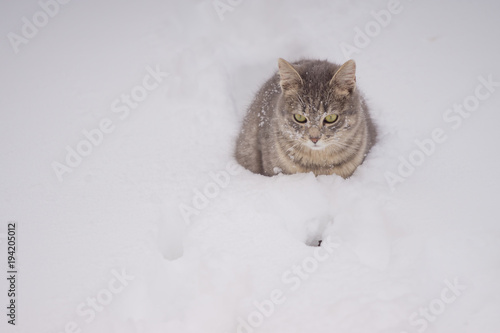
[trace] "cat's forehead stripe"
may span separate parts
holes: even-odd
[[[310,97],[306,100],[308,101],[307,105],[305,105],[305,109],[301,109],[306,112],[304,113],[310,114],[310,115],[314,113],[318,114],[318,116],[320,116],[324,114],[328,111],[325,107],[321,99],[316,99],[312,97]]]

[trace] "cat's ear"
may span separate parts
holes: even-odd
[[[283,91],[290,91],[297,90],[303,83],[301,76],[293,66],[285,60],[279,57],[278,62],[280,81],[280,85]]]
[[[342,96],[346,96],[354,91],[356,87],[356,66],[355,61],[351,59],[344,63],[337,71],[334,75],[330,82],[330,86],[332,86],[336,94]]]

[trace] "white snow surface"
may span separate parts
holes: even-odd
[[[73,1],[59,5],[58,12],[15,53],[7,34],[22,34],[23,16],[30,20],[41,9],[39,1],[1,2],[1,51],[0,186],[1,332],[117,332],[121,333],[340,332],[415,332],[500,333],[500,224],[498,211],[500,115],[500,86],[482,87],[479,77],[500,83],[498,1],[401,0],[399,10],[356,54],[358,87],[366,96],[379,132],[379,141],[351,179],[303,174],[266,177],[243,170],[231,174],[235,141],[245,111],[261,84],[275,72],[279,56],[292,62],[301,58],[326,59],[339,64],[347,60],[340,45],[355,45],[356,29],[377,28],[372,13],[392,7],[392,1],[224,1],[231,8],[220,19],[212,1]],[[7,324],[7,222],[17,221],[17,325]],[[104,118],[114,126],[81,162],[58,180],[53,162],[64,164],[68,146],[74,150],[85,138],[81,131],[97,129]],[[113,102],[142,85],[149,69],[169,73],[127,116],[113,111]],[[386,179],[388,172],[397,175],[401,157],[419,162],[412,174],[391,189]],[[427,155],[419,152],[415,140],[427,141],[437,128],[447,139]],[[183,219],[182,211],[199,199],[198,191],[210,193],[195,214]],[[464,117],[446,121],[447,109],[469,102]],[[121,285],[114,275],[125,273],[130,278]],[[213,181],[214,174],[224,182],[221,187]],[[327,253],[327,239],[336,245]],[[474,98],[477,88],[483,98]],[[271,307],[271,299],[281,300]]]

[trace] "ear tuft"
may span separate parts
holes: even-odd
[[[279,57],[278,62],[280,81],[280,85],[283,91],[290,91],[297,90],[303,83],[301,76],[293,66],[285,60]]]
[[[330,82],[330,84],[334,89],[336,93],[342,96],[346,96],[354,91],[356,87],[356,66],[355,61],[351,59],[344,63],[337,71]]]

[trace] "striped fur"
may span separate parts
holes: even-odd
[[[245,117],[237,140],[235,157],[241,165],[255,173],[271,176],[280,172],[287,174],[312,172],[316,175],[325,175],[336,174],[348,179],[362,162],[375,141],[376,131],[370,118],[366,104],[356,88],[355,80],[355,63],[351,60],[341,66],[324,61],[314,60],[302,60],[291,64],[280,58],[278,72],[269,79],[258,92]],[[338,115],[337,121],[330,126],[323,118],[330,114]],[[294,114],[303,114],[307,119],[307,123],[298,123],[294,118]]]

